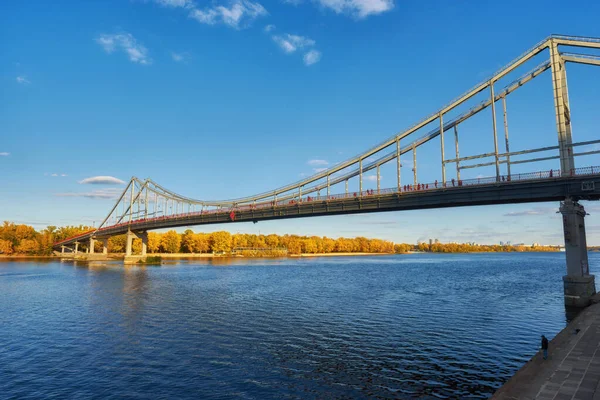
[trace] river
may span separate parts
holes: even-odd
[[[161,267],[125,267],[117,262],[82,264],[37,260],[0,262],[0,397],[4,398],[235,399],[445,398],[486,399],[537,351],[541,333],[551,338],[567,325],[560,280],[566,269],[564,253],[511,253],[503,254],[436,255],[422,254],[391,256],[261,260],[170,260]],[[590,253],[591,273],[600,273],[600,254]]]

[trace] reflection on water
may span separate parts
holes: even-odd
[[[0,325],[3,329],[0,359],[0,393],[15,398],[31,397],[208,398],[272,399],[287,398],[486,398],[537,351],[540,333],[552,337],[565,325],[561,278],[564,271],[564,254],[486,254],[482,255],[409,255],[405,256],[258,260],[233,259],[167,260],[162,267],[123,266],[117,262],[69,263],[41,260],[0,263]],[[596,271],[600,255],[590,254],[591,272]]]

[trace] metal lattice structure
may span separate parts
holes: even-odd
[[[571,184],[582,185],[584,181],[593,186],[595,177],[600,174],[600,169],[577,169],[574,158],[584,155],[599,154],[600,150],[575,151],[580,147],[598,144],[600,140],[596,140],[574,143],[571,134],[571,116],[566,77],[566,63],[575,63],[600,66],[600,56],[560,51],[565,46],[572,48],[600,49],[600,38],[553,35],[541,41],[486,80],[405,130],[359,154],[302,180],[259,194],[235,199],[215,200],[188,198],[167,189],[150,179],[143,180],[132,178],[113,208],[96,230],[56,244],[62,245],[96,237],[102,237],[133,231],[189,225],[282,218],[316,215],[338,214],[420,208],[409,204],[415,198],[421,198],[422,208],[449,206],[442,203],[446,200],[426,200],[430,197],[454,195],[451,205],[487,204],[564,199],[566,187]],[[552,89],[558,138],[556,145],[510,152],[507,118],[507,97],[549,69],[552,76]],[[459,158],[459,125],[486,109],[490,109],[494,151]],[[440,141],[440,180],[423,184],[417,180],[417,149],[436,138]],[[511,174],[511,165],[540,162],[554,159],[560,161],[560,169],[526,174]],[[546,50],[549,58],[504,87],[497,87],[499,81]],[[494,165],[496,175],[475,181],[461,179],[461,170]],[[393,162],[397,175],[396,187],[384,189],[380,187],[380,167]],[[489,193],[497,193],[497,200],[483,199],[478,202],[461,201],[457,196],[473,196],[477,187],[494,187]],[[402,158],[403,154],[412,154],[413,180],[408,184],[401,182]],[[487,91],[486,99],[456,116],[449,117],[458,107]],[[366,172],[376,170],[377,190],[363,190],[363,179]],[[449,132],[454,138],[455,158],[446,158],[445,141]],[[580,197],[595,198],[598,194],[594,186],[591,190],[574,190]],[[533,186],[545,187],[546,192],[527,197],[527,190],[531,191]],[[358,192],[349,191],[348,181],[354,178],[358,178]],[[346,184],[344,193],[332,194],[331,187],[340,184]],[[520,188],[523,192],[513,191],[514,196],[508,198],[501,193],[509,188]],[[521,159],[540,152],[554,152],[549,156]],[[448,165],[454,165],[455,178],[447,178]],[[502,106],[503,122],[497,121],[496,108]],[[498,137],[504,133],[504,150],[500,150]],[[436,128],[425,130],[433,122]],[[501,172],[501,165],[505,166],[506,173]]]

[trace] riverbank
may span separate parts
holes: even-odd
[[[597,294],[592,305],[581,311],[579,315],[549,343],[548,359],[544,361],[540,351],[492,396],[492,400],[566,399],[589,400],[600,400],[600,294]]]
[[[357,252],[355,253],[346,252],[342,253],[313,253],[291,254],[287,257],[296,258],[301,258],[322,257],[348,256],[376,256],[393,255],[398,253],[373,253]]]

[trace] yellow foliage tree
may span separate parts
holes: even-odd
[[[40,249],[40,245],[36,240],[30,239],[22,239],[19,245],[16,249],[16,253],[22,254],[33,255],[38,253]]]
[[[160,249],[161,237],[162,235],[159,234],[154,232],[148,232],[148,242],[147,251],[150,253],[158,253]]]
[[[210,248],[214,253],[229,252],[231,251],[232,237],[230,233],[225,231],[220,231],[214,232],[210,235],[209,243],[210,241]]]
[[[8,240],[0,239],[0,254],[9,255],[13,253],[13,247],[12,242]]]
[[[163,234],[161,240],[161,251],[168,253],[177,253],[180,251],[181,243],[181,236],[174,230],[170,230]]]

